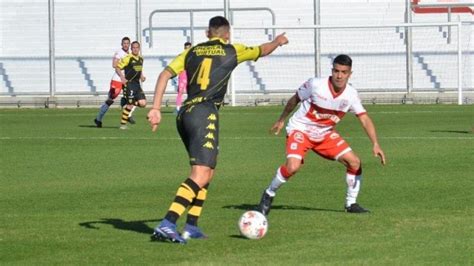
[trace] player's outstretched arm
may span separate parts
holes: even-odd
[[[152,131],[156,131],[160,122],[161,122],[161,104],[164,92],[166,88],[168,81],[172,76],[172,73],[166,69],[160,73],[155,86],[154,98],[152,107],[147,116],[149,122],[152,128]]]
[[[273,41],[260,45],[261,53],[261,57],[271,54],[274,50],[280,46],[285,45],[288,43],[288,40],[286,36],[285,37],[285,32],[275,37],[277,38],[275,38]]]
[[[372,121],[368,114],[364,114],[358,117],[366,133],[373,144],[373,152],[374,156],[379,157],[382,164],[384,165],[386,164],[386,160],[385,155],[378,142],[377,134],[376,131],[375,126]]]
[[[300,101],[300,100],[297,94],[294,94],[288,101],[278,120],[274,123],[270,130],[270,134],[271,133],[278,135],[283,127],[286,120],[286,119],[290,113],[291,114]]]

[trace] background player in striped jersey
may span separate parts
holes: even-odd
[[[134,107],[138,106],[142,108],[146,107],[146,98],[141,86],[140,82],[144,82],[146,79],[143,73],[143,58],[140,54],[140,42],[134,41],[131,45],[132,53],[127,55],[118,62],[115,68],[116,72],[119,76],[124,87],[123,87],[125,102],[126,104],[122,110],[121,123],[120,129],[127,129],[127,122],[129,122],[130,114]]]
[[[284,34],[277,35],[273,41],[256,46],[249,47],[241,44],[229,44],[230,34],[230,25],[226,18],[219,15],[210,19],[207,35],[208,41],[194,46],[177,56],[160,74],[155,87],[153,107],[148,114],[148,119],[154,132],[161,121],[161,107],[162,99],[168,80],[185,70],[188,78],[187,91],[188,97],[179,111],[176,118],[178,131],[188,153],[191,170],[189,177],[178,188],[175,198],[162,221],[155,229],[152,240],[167,240],[177,243],[185,244],[187,238],[206,238],[197,225],[207,193],[207,188],[213,177],[216,165],[219,146],[219,120],[218,109],[222,105],[227,89],[227,85],[230,75],[237,65],[245,61],[257,59],[270,54],[278,47],[289,43]],[[188,208],[188,213],[183,235],[180,235],[176,228],[176,222]]]
[[[267,189],[263,193],[258,209],[263,214],[268,215],[277,190],[293,176],[300,168],[308,150],[312,150],[324,158],[341,162],[346,168],[346,178],[347,188],[345,210],[352,213],[363,213],[368,211],[359,205],[356,201],[361,186],[362,168],[360,158],[353,152],[349,145],[336,131],[334,127],[348,111],[355,113],[373,145],[372,150],[374,155],[380,157],[381,163],[386,164],[385,155],[378,142],[375,127],[371,119],[362,105],[357,92],[348,82],[352,72],[352,59],[346,55],[339,55],[333,60],[332,76],[325,78],[312,78],[305,82],[288,102],[279,118],[271,128],[272,133],[279,134],[284,125],[286,118],[301,101],[299,108],[289,120],[286,129],[287,133],[286,148],[286,163],[278,168],[275,175]]]
[[[114,102],[114,101],[122,91],[123,87],[123,84],[118,74],[114,71],[110,84],[110,87],[107,100],[102,104],[96,118],[93,120],[97,127],[102,127],[102,120],[109,108]],[[123,37],[121,41],[121,49],[117,50],[114,54],[112,61],[112,66],[114,70],[120,60],[129,54],[130,43],[130,39],[127,37]],[[134,123],[134,121],[130,114],[129,122]]]

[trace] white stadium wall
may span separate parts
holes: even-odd
[[[100,101],[105,97],[113,70],[111,66],[111,57],[114,51],[119,48],[121,37],[126,36],[136,40],[135,0],[55,0],[54,4],[56,87],[55,96],[94,96]],[[1,0],[0,5],[0,102],[8,101],[12,96],[31,95],[50,95],[48,9],[48,1],[29,0]],[[405,30],[401,27],[386,28],[344,29],[321,29],[321,57],[319,61],[322,76],[330,75],[331,60],[339,53],[347,53],[354,59],[353,74],[351,83],[363,93],[383,95],[379,98],[387,99],[392,94],[402,94],[407,92]],[[145,59],[144,72],[148,79],[143,85],[145,91],[150,95],[158,74],[174,56],[181,52],[184,42],[193,39],[194,43],[205,41],[204,29],[210,17],[223,14],[224,0],[199,1],[191,0],[169,1],[141,0],[141,27],[139,35],[142,42],[142,52]],[[277,95],[288,95],[308,78],[315,75],[314,29],[276,29],[277,33],[286,31],[291,43],[271,56],[253,62],[240,65],[233,74],[232,85],[236,92],[243,95],[241,103],[254,98],[246,95],[261,95],[262,100]],[[457,92],[457,32],[454,27],[442,26],[413,28],[413,92],[431,92],[438,93]],[[313,1],[303,0],[285,1],[245,0],[230,0],[230,9],[249,8],[265,8],[269,10],[236,11],[231,14],[234,27],[233,41],[253,45],[268,41],[272,36],[272,30],[256,29],[239,29],[239,27],[262,27],[273,26],[270,10],[274,13],[275,24],[282,27],[293,27],[314,25]],[[405,22],[405,0],[320,0],[320,24],[326,26],[380,25],[399,24]],[[452,13],[452,21],[465,21],[462,27],[462,86],[467,93],[474,93],[474,22],[472,13]],[[412,14],[412,22],[417,23],[447,23],[446,13]],[[200,9],[221,9],[217,11],[194,12],[194,32],[190,32],[190,18],[187,12],[162,12],[152,17],[152,40],[150,34],[149,16],[155,10],[172,10]],[[175,88],[171,82],[166,93],[175,94]]]

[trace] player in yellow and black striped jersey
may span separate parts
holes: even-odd
[[[119,75],[122,82],[124,84],[123,93],[126,100],[126,104],[122,111],[121,122],[120,129],[127,129],[127,124],[130,112],[134,106],[138,106],[142,108],[146,106],[146,98],[140,83],[146,80],[145,76],[143,74],[143,57],[140,56],[140,42],[134,41],[131,45],[132,53],[121,59],[115,68],[118,75]]]
[[[179,187],[175,198],[162,222],[156,227],[152,239],[157,240],[167,240],[179,243],[185,243],[188,238],[206,238],[197,225],[197,221],[201,214],[203,204],[207,196],[207,188],[213,176],[217,158],[218,150],[219,121],[218,110],[222,103],[227,90],[227,85],[230,75],[237,65],[245,61],[257,59],[270,54],[278,47],[289,43],[283,32],[272,41],[258,46],[247,46],[240,44],[230,44],[230,25],[226,18],[219,15],[210,19],[207,35],[208,41],[194,46],[177,56],[160,74],[156,84],[153,107],[148,114],[148,119],[154,132],[161,121],[161,103],[168,80],[182,71],[186,71],[188,81],[187,88],[188,97],[176,116],[178,131],[188,153],[191,166],[190,176]],[[176,231],[176,222],[189,206],[186,224],[182,236]]]
[[[251,60],[257,60],[260,56],[261,51],[260,47],[248,47],[241,44],[225,44],[221,38],[217,37],[213,37],[207,42],[199,44],[191,48],[186,50],[171,62],[165,69],[170,72],[175,76],[180,72],[185,70],[188,77],[188,82],[187,91],[188,97],[183,106],[204,102],[211,102],[219,106],[222,102],[226,93],[227,85],[232,70],[241,62]]]

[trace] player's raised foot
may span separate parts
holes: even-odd
[[[136,124],[136,122],[134,118],[132,117],[134,116],[130,116],[129,118],[128,116],[128,122],[131,124]]]
[[[184,244],[186,244],[186,240],[182,237],[176,229],[176,224],[174,224],[165,219],[154,229],[154,233],[151,237],[151,241],[169,241],[173,243]]]
[[[257,210],[266,216],[269,214],[271,208],[272,202],[274,197],[270,196],[264,189],[258,208],[257,206]]]
[[[126,124],[124,124],[119,127],[121,130],[127,130],[128,128]]]
[[[349,213],[367,213],[371,212],[369,210],[364,208],[357,203],[354,203],[349,206],[345,206],[345,211]]]
[[[187,224],[186,223],[184,230],[182,234],[182,238],[186,239],[184,240],[193,239],[206,239],[209,237],[203,233],[202,232],[199,227]]]
[[[97,128],[102,128],[102,122],[96,119],[94,119],[94,122]]]

